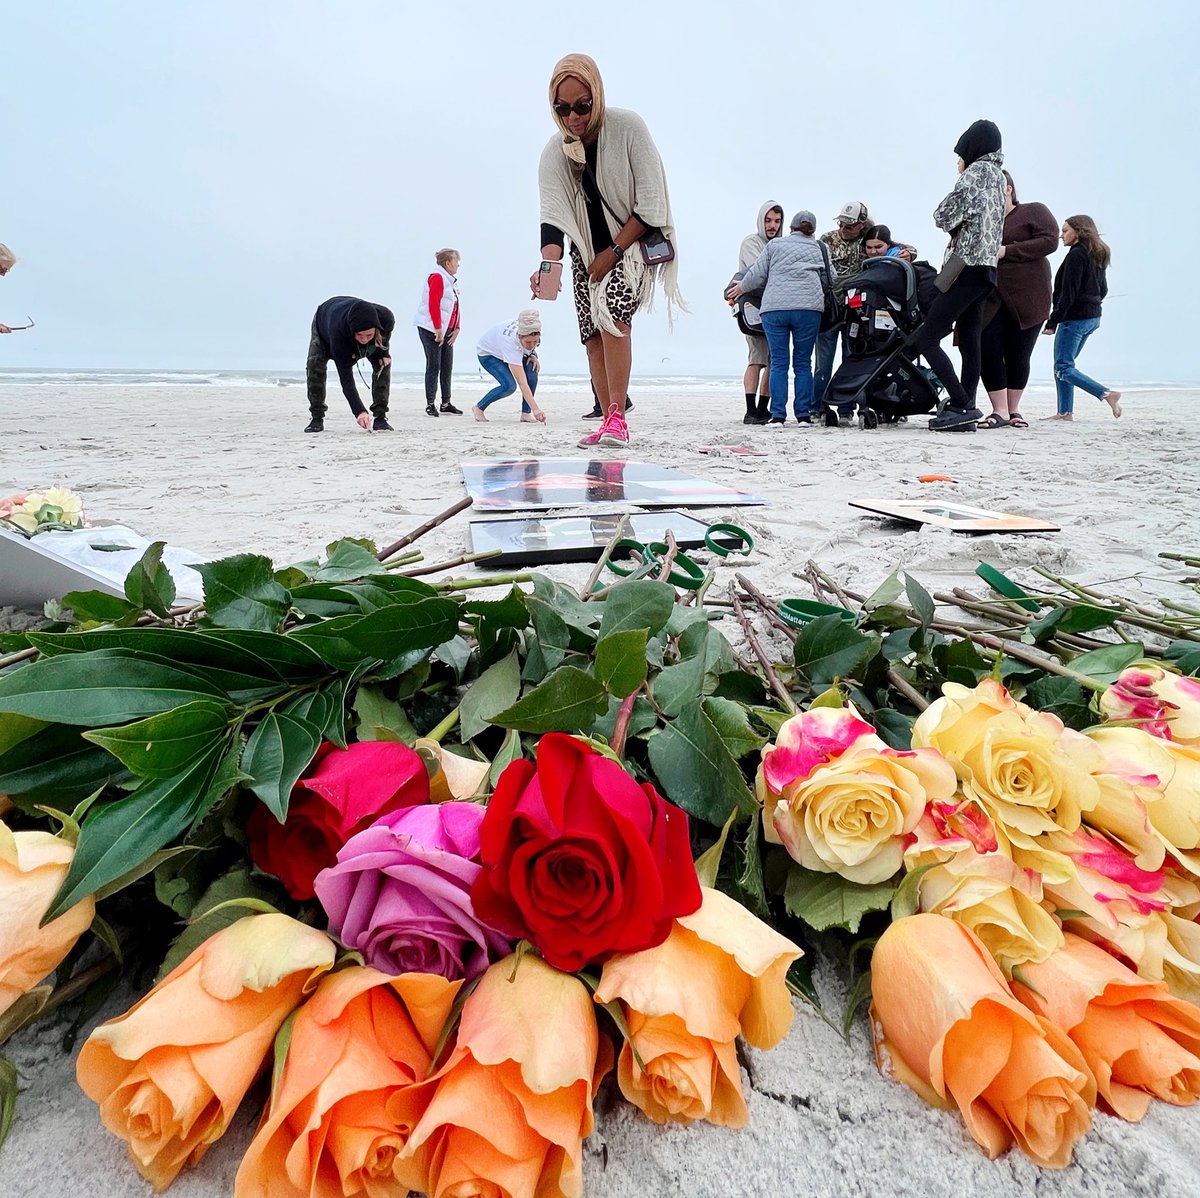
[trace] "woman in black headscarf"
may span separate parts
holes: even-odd
[[[983,415],[974,404],[980,371],[983,302],[994,288],[1004,220],[1004,182],[1000,131],[992,121],[976,120],[955,144],[960,173],[954,187],[934,211],[934,222],[951,236],[938,284],[938,293],[912,349],[923,356],[948,392],[948,402],[928,426],[935,431],[973,431]],[[956,327],[962,366],[961,381],[939,342]]]

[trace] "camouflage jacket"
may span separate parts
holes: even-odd
[[[861,236],[848,241],[842,237],[839,229],[834,229],[822,235],[820,239],[829,249],[835,275],[834,285],[839,294],[844,292],[847,281],[859,273],[865,258],[865,240]]]

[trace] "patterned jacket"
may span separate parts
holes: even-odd
[[[848,280],[860,273],[865,256],[865,240],[861,235],[849,241],[842,237],[839,229],[834,229],[822,235],[820,240],[829,250],[834,272],[834,288],[839,296],[844,294]]]
[[[1005,182],[1001,166],[1004,156],[998,151],[983,155],[969,166],[958,178],[952,191],[942,200],[933,213],[935,224],[951,236],[945,259],[957,253],[967,266],[997,266],[1003,237]]]

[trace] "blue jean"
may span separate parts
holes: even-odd
[[[480,365],[496,379],[497,385],[477,402],[479,409],[484,409],[497,400],[512,394],[518,388],[511,366],[493,355],[479,355]],[[531,392],[535,394],[537,389],[538,373],[529,361],[524,366],[525,377]],[[528,414],[531,410],[527,401],[522,396],[522,412]]]
[[[839,329],[832,329],[818,334],[816,345],[816,360],[814,394],[818,405],[823,401],[834,371],[834,360],[838,345],[840,333]]]
[[[1102,398],[1108,389],[1075,368],[1075,362],[1087,340],[1100,324],[1099,317],[1073,321],[1064,321],[1057,326],[1054,343],[1054,372],[1057,394],[1057,411],[1059,415],[1071,414],[1073,410],[1074,387],[1078,386],[1095,397]]]
[[[801,309],[762,312],[762,320],[770,351],[770,386],[772,419],[783,420],[787,414],[789,356],[795,374],[795,390],[794,413],[797,419],[810,418],[818,411],[813,384],[812,355],[820,324],[821,312]]]

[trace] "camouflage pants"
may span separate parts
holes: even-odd
[[[314,320],[306,364],[307,397],[311,416],[322,419],[327,411],[326,394],[329,353],[318,334]],[[377,348],[365,357],[370,361],[372,372],[370,409],[372,416],[378,418],[387,416],[390,393],[391,365],[381,366],[380,361],[385,353]]]

